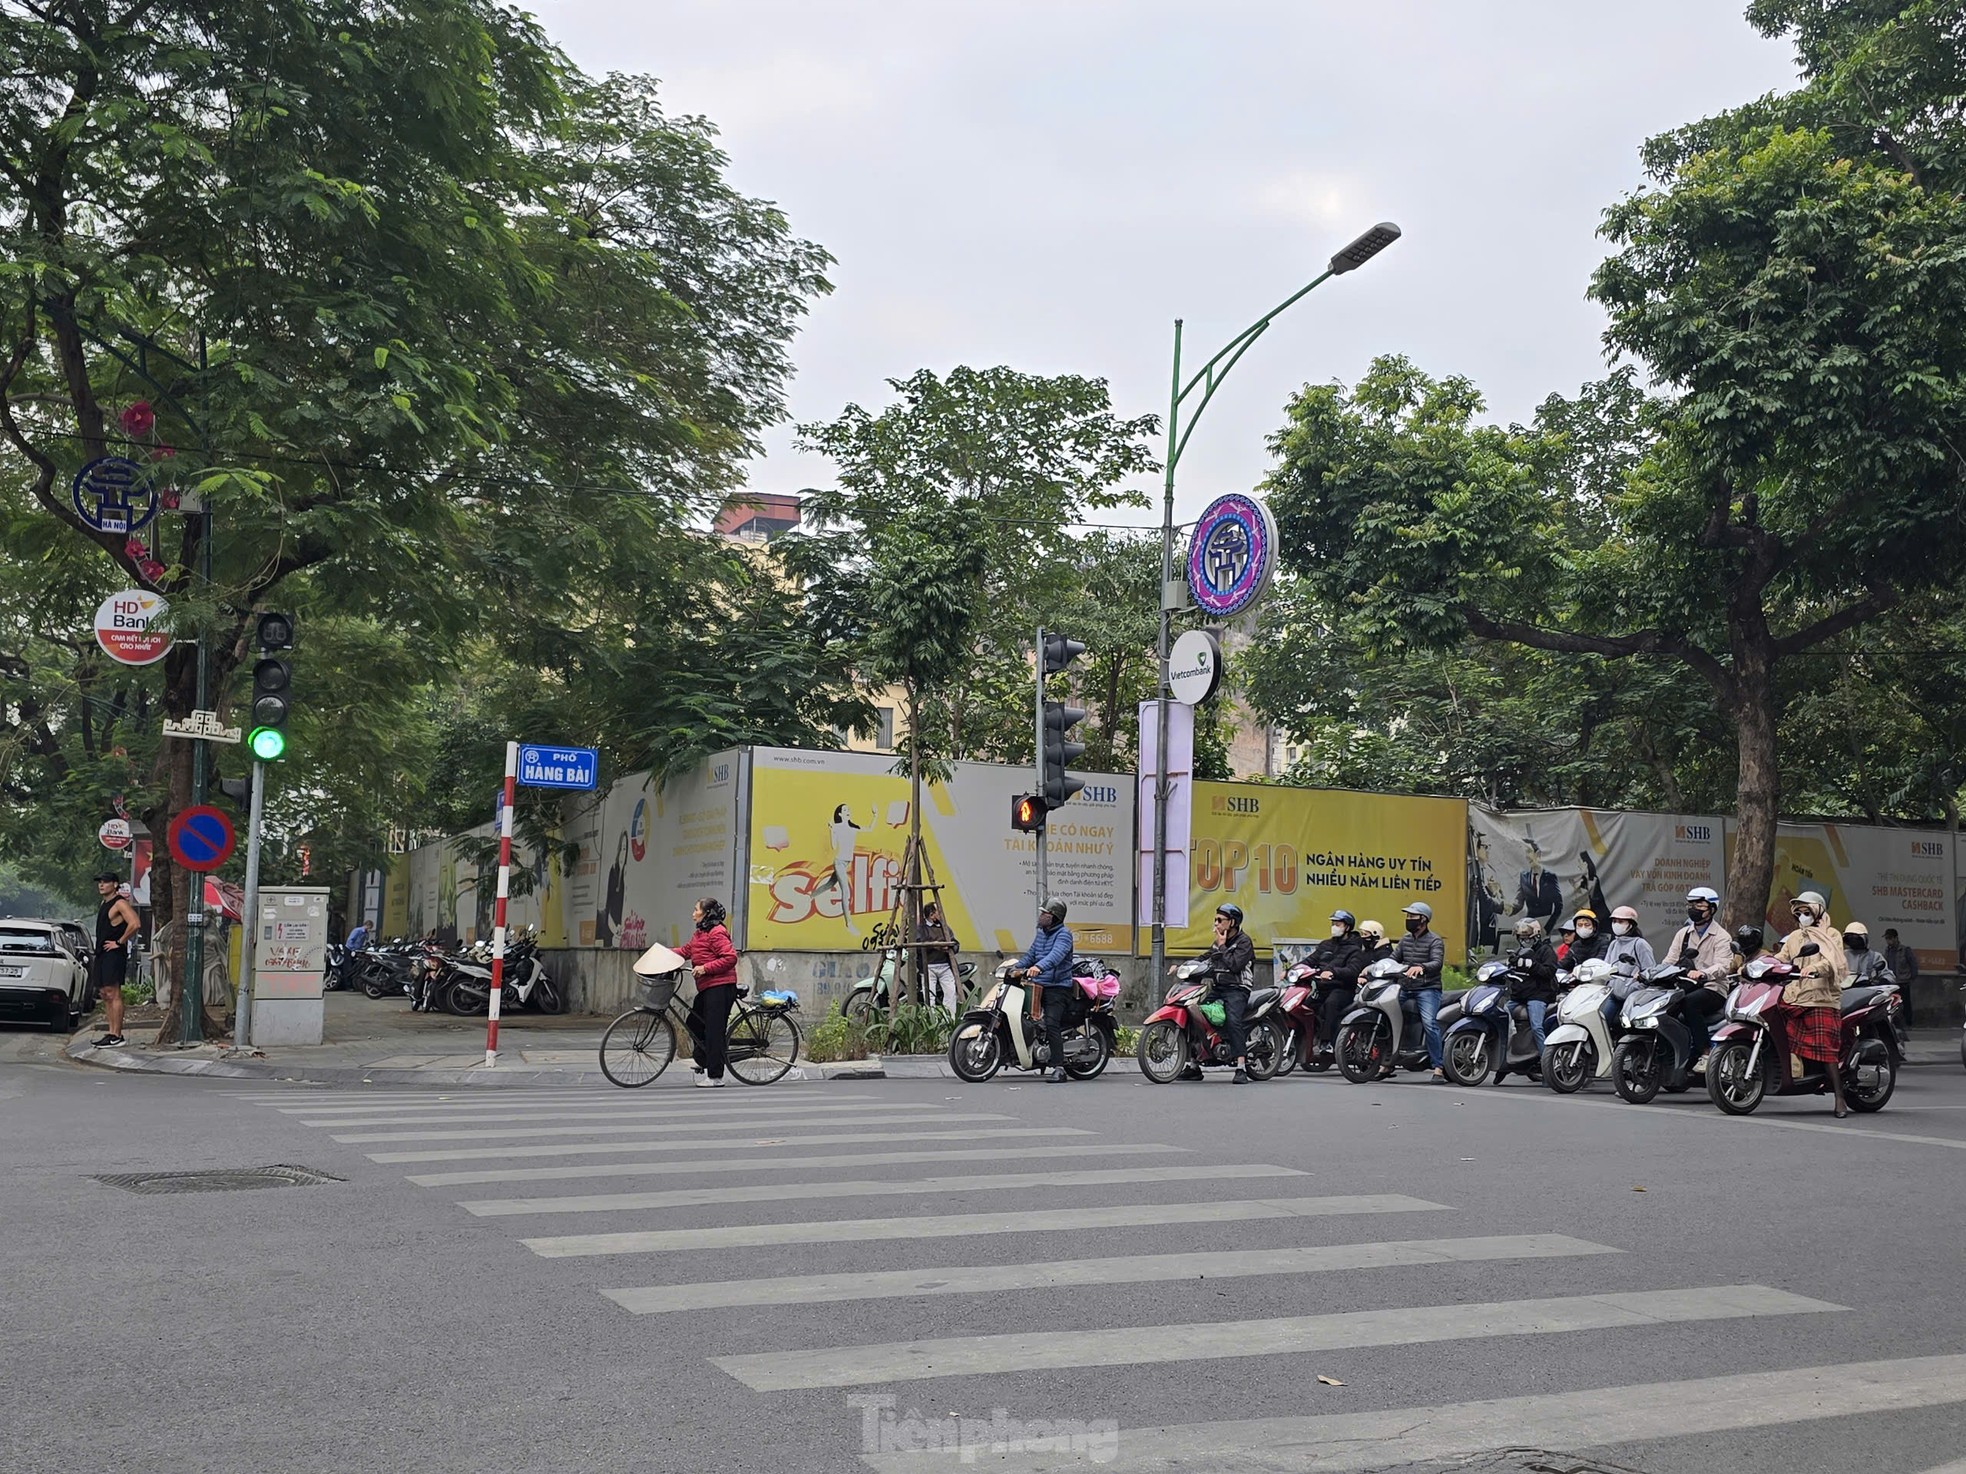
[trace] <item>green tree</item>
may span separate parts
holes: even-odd
[[[1757,4],[1754,22],[1795,40],[1807,78],[1801,88],[1651,141],[1645,155],[1653,182],[1610,210],[1604,230],[1618,248],[1591,288],[1610,312],[1609,345],[1645,363],[1665,399],[1632,419],[1645,448],[1632,465],[1566,463],[1571,438],[1548,412],[1526,433],[1474,426],[1480,399],[1463,380],[1432,381],[1403,363],[1381,361],[1351,395],[1311,388],[1292,404],[1274,482],[1293,563],[1380,649],[1451,645],[1467,634],[1566,655],[1667,658],[1700,683],[1735,734],[1738,834],[1728,877],[1732,913],[1751,915],[1769,892],[1780,795],[1779,728],[1784,667],[1904,603],[1953,586],[1966,566],[1966,394],[1966,126],[1954,106],[1959,4],[1798,4]]]

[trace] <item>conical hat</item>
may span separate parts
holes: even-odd
[[[688,965],[682,956],[663,944],[656,944],[649,947],[633,965],[633,971],[642,976],[658,976],[679,970]]]

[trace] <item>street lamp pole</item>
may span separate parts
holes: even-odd
[[[1229,371],[1278,316],[1332,276],[1351,272],[1401,237],[1399,226],[1381,221],[1331,257],[1327,269],[1227,343],[1184,384],[1182,378],[1182,320],[1175,319],[1163,504],[1162,568],[1157,647],[1159,680],[1156,703],[1155,801],[1150,954],[1150,976],[1158,981],[1165,970],[1167,863],[1167,817],[1170,795],[1168,756],[1170,717],[1169,664],[1172,616],[1188,603],[1185,589],[1177,585],[1174,573],[1174,517],[1176,468],[1198,420]],[[1182,423],[1183,406],[1199,390],[1200,394]]]

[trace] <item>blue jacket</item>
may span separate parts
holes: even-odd
[[[1072,965],[1074,954],[1074,939],[1070,930],[1061,925],[1048,932],[1040,930],[1019,961],[1019,966],[1037,970],[1032,980],[1039,987],[1066,987],[1072,984]]]

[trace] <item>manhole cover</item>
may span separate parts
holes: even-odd
[[[319,1170],[293,1165],[274,1165],[254,1168],[108,1174],[95,1176],[96,1181],[134,1193],[147,1194],[221,1192],[315,1185],[345,1180]]]

